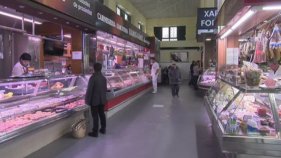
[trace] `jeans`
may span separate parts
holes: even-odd
[[[172,96],[178,96],[179,90],[179,84],[171,84]]]
[[[104,110],[104,105],[100,104],[102,105],[95,106],[91,106],[91,112],[93,120],[93,133],[98,133],[99,125],[99,120],[100,118],[101,130],[105,130],[106,128],[106,118]]]

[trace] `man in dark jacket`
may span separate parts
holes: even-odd
[[[100,127],[100,133],[105,134],[106,132],[106,118],[104,110],[104,107],[107,101],[106,96],[107,87],[107,83],[106,79],[101,72],[102,66],[100,63],[96,63],[95,65],[94,63],[94,72],[92,76],[90,77],[86,94],[85,100],[86,104],[90,106],[93,119],[93,131],[88,135],[94,137],[98,137],[99,121],[100,118],[101,129]]]
[[[194,71],[193,68],[195,64],[195,61],[193,60],[191,65],[190,66],[190,78],[189,85],[192,85],[193,79],[193,75]]]
[[[181,74],[179,68],[175,65],[177,64],[172,64],[171,68],[169,70],[169,82],[171,86],[172,94],[173,97],[175,97],[175,96],[179,97],[179,85],[181,81]]]

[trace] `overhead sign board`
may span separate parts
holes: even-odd
[[[215,21],[217,14],[217,8],[198,8],[197,15],[197,34],[208,33],[215,33],[216,27]]]
[[[31,0],[33,1],[44,5],[48,7],[56,10],[63,13],[68,15],[76,19],[87,23],[93,25],[95,25],[95,19],[93,19],[94,15],[94,2],[91,0]]]
[[[147,37],[145,33],[144,33],[136,27],[131,24],[127,21],[108,8],[100,4],[96,3],[95,16],[97,29],[100,30],[119,36],[125,39],[129,39],[129,41],[140,44],[140,42],[145,45],[149,45],[151,43],[146,39]]]

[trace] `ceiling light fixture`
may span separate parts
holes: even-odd
[[[226,37],[230,34],[237,28],[252,16],[254,15],[255,11],[253,10],[249,10],[246,14],[239,19],[232,27],[221,36],[221,40],[222,39]]]
[[[266,10],[281,10],[281,5],[278,5],[274,6],[265,6],[261,9]]]
[[[237,40],[240,42],[244,42],[248,40],[246,39],[244,39],[242,38]]]
[[[22,20],[22,17],[17,15],[12,14],[1,11],[0,10],[0,15],[6,16],[9,17],[20,20]],[[24,17],[24,21],[32,23],[33,21],[33,20],[25,18]],[[36,21],[33,22],[36,24],[40,25],[43,23]]]
[[[233,30],[234,30],[248,19],[255,13],[253,10],[249,10],[246,14],[235,23],[231,28]]]
[[[233,32],[233,31],[234,30],[230,29],[224,33],[221,37],[221,39],[223,39]]]
[[[65,34],[64,37],[69,38],[73,37],[70,35],[72,34]]]
[[[211,41],[213,39],[209,38],[206,38],[206,41]]]

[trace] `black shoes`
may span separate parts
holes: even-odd
[[[106,130],[105,129],[101,129],[98,131],[102,134],[106,134]]]
[[[96,132],[91,132],[87,134],[89,135],[87,136],[94,137],[98,137],[98,133]],[[102,134],[106,134],[106,130],[105,129],[101,129],[98,131]]]
[[[98,133],[92,132],[87,134],[89,135],[87,136],[94,137],[98,137]]]

